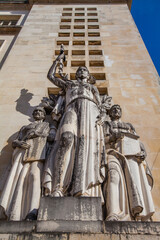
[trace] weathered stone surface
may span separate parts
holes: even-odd
[[[88,233],[99,233],[103,231],[102,221],[72,221],[66,220],[68,221],[37,221],[37,228],[36,226],[37,232],[63,232],[63,233],[67,232],[71,232]]]
[[[51,234],[53,233],[47,234],[26,234],[22,233],[24,234],[0,234],[0,239],[3,240],[67,240],[68,238],[67,234]]]
[[[114,222],[106,221],[105,223],[104,232],[106,233],[123,234],[143,234],[141,235],[147,234],[156,235],[160,235],[160,223],[158,222],[132,222],[128,221],[120,222],[116,221]]]
[[[27,233],[34,231],[36,225],[36,221],[0,221],[0,233],[22,233],[29,232]]]
[[[159,236],[151,235],[125,235],[117,234],[119,235],[111,234],[86,234],[56,234],[52,233],[36,234],[26,234],[22,233],[24,234],[0,234],[0,239],[3,240],[136,240],[158,240],[160,239]]]
[[[70,240],[86,240],[90,239],[93,240],[91,239],[98,240],[109,240],[111,239],[111,235],[103,234],[70,234],[69,239]],[[114,239],[114,238],[111,240],[119,240],[119,236],[118,235],[118,239]]]
[[[66,197],[60,198],[62,197],[55,197],[53,198],[49,197],[45,197],[41,198],[40,206],[38,216],[38,220],[64,220],[62,221],[69,220],[73,220],[78,221],[76,220],[87,221],[93,221],[102,220],[102,215],[101,198],[95,197],[81,197],[77,198],[71,197]]]

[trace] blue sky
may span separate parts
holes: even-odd
[[[132,5],[131,11],[132,15],[141,35],[150,55],[159,74],[160,76],[160,0],[133,0]]]

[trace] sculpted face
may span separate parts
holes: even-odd
[[[79,67],[76,73],[77,80],[81,81],[82,82],[87,82],[89,78],[89,72],[87,68],[85,67]]]
[[[111,119],[113,120],[120,119],[122,115],[122,111],[120,106],[118,105],[113,105],[110,110],[110,113],[109,114]]]
[[[33,112],[33,118],[36,120],[41,120],[45,119],[45,117],[44,110],[40,108],[36,108]]]

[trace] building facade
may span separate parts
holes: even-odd
[[[75,75],[76,69],[80,66],[86,66],[90,72],[97,80],[96,85],[100,93],[112,96],[113,103],[117,103],[122,107],[123,115],[123,121],[132,123],[145,146],[147,153],[147,161],[153,175],[154,183],[152,194],[156,210],[152,220],[156,221],[160,221],[160,205],[159,201],[160,191],[160,180],[159,176],[160,164],[160,156],[159,152],[160,142],[160,131],[159,126],[160,114],[159,77],[143,42],[130,13],[131,1],[116,0],[110,1],[73,1],[65,3],[65,1],[43,1],[18,1],[7,3],[4,1],[0,1],[0,5],[3,9],[0,13],[0,64],[1,68],[0,77],[0,111],[1,115],[0,122],[0,146],[1,150],[0,161],[0,190],[2,191],[5,182],[11,167],[11,158],[13,150],[11,144],[17,135],[18,130],[24,125],[27,125],[31,119],[33,109],[41,102],[41,99],[51,93],[56,93],[60,91],[47,80],[47,73],[51,64],[55,59],[59,53],[60,45],[63,44],[65,49],[66,59],[64,70],[71,80],[75,80]]]

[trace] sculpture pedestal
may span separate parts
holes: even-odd
[[[101,198],[95,197],[78,197],[80,198],[72,197],[53,197],[55,198],[47,197],[40,198],[41,199],[37,222],[37,228],[38,232],[48,232],[52,231],[59,232],[102,232],[102,226],[101,221],[103,220],[102,213],[102,209]]]
[[[64,220],[64,221],[68,220],[72,220],[79,221],[77,220],[84,221],[94,221],[103,220],[102,215],[102,207],[101,198],[97,197],[78,197],[80,198],[74,197],[52,197],[54,198],[48,197],[44,197],[42,198],[41,199],[40,206],[38,214],[38,219],[36,220]]]

